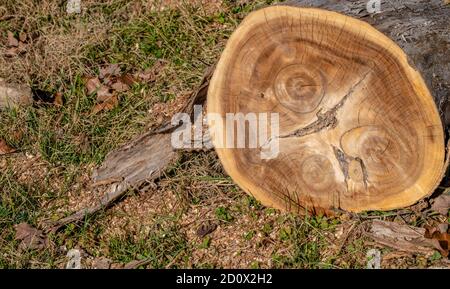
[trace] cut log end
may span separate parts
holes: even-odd
[[[335,209],[357,212],[368,210],[388,210],[407,206],[432,193],[443,177],[445,169],[445,144],[444,129],[436,104],[419,72],[408,61],[408,57],[394,42],[367,23],[333,12],[318,9],[283,6],[273,6],[256,11],[248,16],[230,38],[217,66],[208,91],[208,113],[218,113],[224,120],[227,113],[278,113],[280,126],[278,139],[280,147],[278,157],[269,160],[261,159],[259,149],[247,149],[220,148],[217,133],[212,139],[224,168],[240,187],[266,205],[290,211],[308,211],[329,213]]]

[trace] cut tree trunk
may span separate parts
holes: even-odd
[[[408,206],[433,193],[443,178],[446,168],[446,153],[445,132],[439,111],[440,102],[436,103],[420,73],[405,53],[396,43],[367,23],[341,14],[320,9],[281,5],[262,9],[247,16],[228,41],[210,83],[207,107],[209,113],[219,114],[222,119],[220,127],[215,119],[210,121],[213,144],[226,171],[243,190],[260,200],[263,204],[284,210],[322,212],[327,213],[336,209],[354,212],[373,210],[390,210]],[[265,141],[260,138],[261,131],[245,134],[246,148],[237,148],[237,131],[227,123],[226,116],[230,114],[279,114],[279,134]],[[269,160],[261,157],[261,151],[275,142],[279,142],[279,154]],[[249,149],[251,136],[259,140],[258,146]]]
[[[285,112],[286,116],[281,117],[283,132],[288,136],[281,139],[283,159],[272,160],[272,165],[251,159],[243,152],[217,151],[225,166],[238,184],[267,204],[286,209],[301,210],[303,206],[325,210],[340,208],[356,211],[372,208],[391,208],[408,205],[432,193],[448,164],[448,152],[444,152],[444,125],[448,135],[450,120],[450,31],[449,23],[450,7],[439,0],[405,0],[381,1],[381,13],[369,14],[366,9],[367,1],[299,0],[286,3],[287,8],[278,7],[254,12],[234,34],[222,58],[236,69],[222,65],[216,73],[216,82],[243,76],[231,85],[228,92],[213,87],[209,103],[215,103],[211,111],[236,111],[230,101],[242,102],[243,97],[249,98],[249,107],[255,112],[268,111],[270,100],[278,105],[273,110]],[[92,206],[79,211],[57,223],[55,229],[73,221],[79,221],[109,205],[130,189],[156,179],[165,168],[177,159],[175,153],[152,169],[151,174],[147,171],[161,151],[157,149],[145,154],[138,154],[148,143],[156,142],[164,149],[170,146],[170,130],[161,129],[139,137],[129,145],[111,153],[93,176],[93,183],[110,183],[103,198]],[[184,111],[191,112],[193,104],[201,104],[205,98],[209,77],[208,73],[197,92],[193,93]],[[342,13],[370,24],[387,36],[403,49],[404,53],[391,41],[364,23],[335,14],[297,9],[310,6]],[[250,53],[239,62],[238,54],[244,54],[232,47],[232,43],[240,43],[247,38],[249,43],[242,47]],[[244,167],[236,169],[228,158],[239,160]],[[259,23],[262,16],[267,23]],[[289,62],[302,65],[288,66]],[[267,87],[280,84],[271,90]],[[256,36],[249,38],[249,32]]]
[[[12,108],[20,106],[27,106],[32,104],[33,100],[32,95],[31,88],[24,85],[14,84],[8,83],[0,77],[0,109],[5,108]]]

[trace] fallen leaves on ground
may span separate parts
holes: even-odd
[[[161,70],[165,67],[166,64],[167,63],[161,60],[158,60],[153,66],[145,70],[146,71],[136,73],[135,76],[136,78],[141,80],[145,82],[151,82],[155,81],[157,77]]]
[[[196,234],[201,238],[202,238],[211,233],[215,230],[216,230],[217,226],[216,224],[209,222],[208,222],[201,224],[197,229]]]
[[[25,43],[27,40],[27,34],[24,32],[20,32],[19,35],[19,39],[20,41]]]
[[[91,112],[92,114],[96,114],[102,111],[108,111],[113,109],[118,106],[119,102],[118,98],[114,95],[107,100],[103,102],[97,104],[93,107]]]
[[[138,80],[146,82],[151,82],[155,81],[158,74],[166,64],[164,61],[159,60],[150,68],[142,72],[136,73],[133,75],[126,73],[122,73],[121,69],[119,64],[109,64],[104,66],[99,69],[99,75],[96,77],[89,77],[85,78],[85,85],[87,94],[91,95],[95,93],[97,97],[96,102],[91,111],[91,114],[96,114],[103,111],[108,111],[118,106],[119,102],[119,98],[116,94],[128,91],[132,86],[138,82]]]
[[[176,113],[180,112],[183,108],[188,100],[190,94],[183,94],[177,96],[173,99],[166,102],[161,102],[154,104],[152,108],[148,112],[153,115],[154,120],[155,125],[161,125],[165,119],[172,117]]]
[[[109,78],[107,77],[119,76],[121,72],[120,66],[117,64],[110,64],[106,66],[99,69],[99,78],[102,79]]]
[[[26,223],[21,223],[15,226],[16,232],[15,239],[22,241],[19,245],[19,249],[22,250],[33,249],[37,249],[41,250],[48,246],[48,240],[41,230],[39,230]]]
[[[13,32],[9,31],[7,33],[7,49],[5,53],[6,58],[7,57],[13,57],[26,52],[27,48],[27,43],[26,45],[27,37],[27,36],[25,32],[21,32],[19,35],[19,39],[16,38]]]
[[[108,111],[113,109],[119,105],[119,98],[116,94],[128,91],[132,85],[136,83],[135,78],[129,74],[121,74],[121,70],[119,64],[111,64],[100,68],[99,77],[87,77],[85,80],[85,86],[88,95],[96,93],[96,103],[91,110],[91,114],[96,114],[103,111]]]
[[[119,81],[129,86],[130,87],[137,83],[138,83],[136,79],[133,75],[129,74],[124,74],[117,79],[121,80]]]
[[[114,96],[112,89],[106,86],[102,85],[97,91],[97,97],[96,101],[99,103],[107,102],[108,100]]]
[[[0,138],[0,155],[11,154],[9,153],[14,153],[16,150],[8,145],[5,140],[4,140]]]
[[[128,90],[129,90],[130,87],[126,84],[121,81],[122,80],[117,80],[117,82],[113,83],[111,86],[112,89],[118,92],[124,92]]]
[[[450,236],[447,232],[448,228],[448,226],[446,227],[444,232],[440,231],[438,228],[426,226],[425,229],[426,230],[424,236],[428,239],[434,240],[438,242],[438,246],[436,247],[440,252],[442,256],[448,257],[449,255],[449,248]]]
[[[54,97],[54,99],[53,103],[57,106],[62,106],[63,104],[63,94],[61,92],[57,92]]]
[[[10,31],[7,32],[8,46],[11,47],[17,47],[19,45],[19,41],[15,38],[14,33],[13,33]]]
[[[102,85],[100,81],[97,77],[91,77],[86,79],[85,84],[86,89],[87,93],[88,94],[90,95],[97,92],[97,91]]]

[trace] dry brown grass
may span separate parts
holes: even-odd
[[[59,5],[59,1],[44,1],[40,2],[29,0],[24,1],[9,1],[5,9],[8,15],[16,15],[8,24],[7,29],[16,33],[24,32],[28,35],[26,53],[10,58],[0,57],[0,74],[10,81],[38,85],[44,83],[47,87],[64,86],[66,80],[73,79],[76,74],[84,74],[90,71],[84,66],[81,51],[90,44],[98,42],[105,38],[109,24],[105,19],[91,18],[87,24],[85,19],[75,18],[71,19]],[[6,43],[2,42],[1,55],[5,53]]]

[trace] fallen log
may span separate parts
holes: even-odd
[[[315,212],[342,209],[357,211],[368,209],[390,209],[409,205],[433,192],[448,166],[448,151],[444,147],[448,142],[448,133],[450,122],[450,31],[447,21],[450,9],[439,0],[421,0],[383,1],[379,13],[371,14],[366,10],[367,1],[328,1],[299,0],[253,12],[239,27],[228,44],[215,75],[215,86],[210,88],[209,112],[237,112],[228,102],[247,97],[250,107],[259,112],[268,110],[269,97],[279,102],[278,110],[287,114],[288,118],[282,120],[283,143],[289,144],[281,149],[285,162],[273,159],[271,164],[261,163],[251,166],[246,161],[250,159],[245,149],[241,152],[216,149],[228,172],[245,191],[254,195],[268,205],[298,211],[305,209]],[[112,181],[104,197],[94,206],[81,210],[57,223],[55,228],[77,221],[106,207],[130,189],[157,178],[177,157],[170,149],[170,134],[174,127],[169,124],[163,128],[145,134],[126,146],[109,154],[105,161],[93,176],[93,183]],[[191,113],[193,105],[204,103],[210,75],[203,80],[199,90],[192,95],[184,110]],[[234,59],[241,51],[233,46],[246,41],[251,42],[244,50],[255,55],[238,59],[254,69],[245,75],[247,68]],[[278,83],[278,96],[266,94],[267,87]],[[220,86],[224,80],[237,79],[225,92]],[[355,19],[329,12],[300,8],[312,7],[343,13]],[[237,169],[228,158],[241,161],[242,168]],[[289,61],[304,64],[302,68],[290,68]],[[361,125],[357,127],[356,111],[360,111]],[[320,143],[314,146],[301,138]],[[302,147],[307,149],[308,156],[301,153]],[[306,185],[301,178],[309,179]],[[280,82],[272,79],[278,75]],[[162,154],[164,159],[155,161]]]

